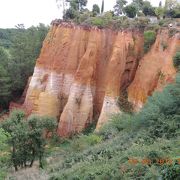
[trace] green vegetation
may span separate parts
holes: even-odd
[[[137,11],[136,7],[130,4],[131,5],[127,5],[124,9],[125,14],[130,18],[134,18],[136,16],[137,12]]]
[[[14,100],[19,97],[24,89],[27,82],[28,78],[32,75],[36,59],[39,55],[41,47],[42,47],[42,43],[47,33],[48,29],[49,28],[41,24],[36,27],[31,27],[27,29],[24,29],[23,25],[16,26],[16,29],[0,29],[0,108],[8,108],[9,101]]]
[[[84,24],[96,26],[100,28],[108,27],[112,22],[113,18],[113,16],[111,12],[107,12],[102,16],[95,17],[88,19],[90,20],[85,21]]]
[[[101,13],[104,13],[104,0],[102,0]]]
[[[175,67],[178,68],[180,67],[180,51],[177,51],[176,55],[175,55],[173,60],[174,64]]]
[[[116,2],[116,6],[115,4],[114,9],[115,15],[120,16],[118,15],[122,15],[124,11],[124,7],[127,3],[127,1],[125,0],[117,0]]]
[[[9,167],[9,163],[10,155],[8,152],[10,149],[10,148],[7,142],[8,142],[9,138],[9,134],[5,132],[1,127],[0,129],[0,179],[4,179],[6,177],[7,173],[7,168]]]
[[[180,74],[177,75],[176,83],[170,85],[165,88],[162,93],[155,93],[148,101],[142,111],[136,114],[132,112],[132,105],[128,102],[126,93],[119,97],[119,105],[123,113],[112,117],[108,124],[103,127],[99,132],[93,132],[94,128],[90,127],[81,134],[75,136],[68,139],[60,138],[54,135],[57,124],[55,119],[48,117],[40,117],[33,115],[27,118],[23,111],[14,111],[7,120],[0,124],[0,179],[4,179],[7,174],[7,169],[12,166],[17,170],[26,167],[31,167],[36,160],[39,160],[39,164],[42,169],[44,160],[47,156],[53,158],[53,163],[47,165],[47,173],[52,180],[67,179],[95,179],[99,180],[110,179],[152,179],[173,180],[180,179],[179,173],[180,169],[179,163],[180,127]],[[130,4],[123,0],[117,0],[114,11],[104,12],[104,0],[102,0],[101,12],[98,5],[94,5],[92,12],[86,9],[87,0],[65,0],[70,3],[70,7],[64,11],[64,19],[88,26],[92,25],[101,28],[111,28],[116,30],[120,30],[126,28],[138,28],[144,31],[144,52],[147,53],[155,41],[156,37],[156,33],[160,27],[167,27],[172,22],[171,18],[175,18],[179,17],[179,5],[172,0],[167,1],[165,8],[160,3],[158,8],[153,7],[149,1],[135,0]],[[14,29],[0,29],[0,110],[8,107],[10,101],[19,97],[23,91],[28,78],[32,74],[35,62],[40,52],[41,47],[48,30],[43,24],[26,29],[20,24]],[[178,51],[174,58],[174,65],[179,71],[180,59],[180,52]],[[159,18],[165,18],[152,25],[147,16],[155,16]],[[171,28],[169,32],[169,37],[174,36],[177,32],[177,28]],[[162,42],[163,51],[168,48],[166,43]],[[166,78],[160,71],[160,79]]]
[[[128,113],[132,113],[133,111],[133,106],[128,100],[128,94],[126,90],[124,93],[123,91],[118,99],[118,104],[120,108],[121,111]]]
[[[40,117],[33,115],[26,119],[25,114],[24,112],[17,110],[16,110],[11,113],[9,118],[1,124],[1,126],[4,131],[8,136],[8,143],[11,148],[11,156],[10,161],[13,165],[16,171],[20,168],[27,167],[32,167],[33,164],[35,159],[38,158],[39,160],[40,167],[43,168],[43,159],[45,148],[46,143],[46,139],[45,138],[50,134],[52,135],[51,136],[55,133],[55,129],[57,125],[56,120],[56,119],[48,117]],[[2,148],[4,149],[3,145]]]
[[[176,0],[166,0],[165,7],[164,6],[165,11],[165,15],[168,17],[176,18],[180,18],[180,3]]]
[[[107,124],[97,133],[86,135],[81,135],[65,141],[60,144],[58,149],[52,151],[51,156],[59,160],[58,162],[51,164],[47,167],[47,171],[52,180],[71,179],[121,179],[151,179],[174,180],[178,180],[180,177],[179,173],[180,169],[179,160],[179,151],[180,133],[179,129],[180,125],[179,116],[180,98],[179,94],[180,90],[180,73],[177,75],[176,83],[175,83],[166,87],[161,93],[157,92],[151,97],[149,99],[147,103],[140,113],[131,115],[127,114],[123,114],[114,116],[111,121]]]
[[[148,1],[144,1],[143,6],[143,12],[145,16],[149,16],[147,15],[151,16],[155,16],[155,8],[150,5],[152,4]]]
[[[179,112],[180,102],[180,74],[178,73],[175,83],[167,86],[162,92],[156,92],[148,101],[140,113],[132,114],[122,114],[113,116],[108,124],[104,125],[99,132],[77,135],[68,139],[55,137],[49,142],[46,157],[52,159],[52,163],[46,165],[45,170],[51,180],[78,179],[96,179],[101,180],[108,179],[138,179],[151,179],[174,180],[178,180],[180,177],[179,173],[180,169],[179,161],[180,161],[179,151],[180,139],[180,116]],[[32,158],[32,146],[37,148],[36,157],[39,158],[40,151],[44,156],[45,140],[42,136],[42,126],[51,131],[54,130],[55,124],[51,122],[51,118],[41,118],[36,116],[32,116],[25,121],[23,119],[25,118],[22,112],[16,111],[11,114],[10,119],[3,123],[2,127],[9,129],[8,133],[0,128],[0,136],[2,136],[0,143],[0,147],[8,152],[13,143],[7,144],[6,141],[10,142],[14,141],[17,149],[15,155],[21,165],[26,155],[29,163]],[[0,162],[7,162],[9,156],[3,156],[7,158]],[[4,169],[1,176],[6,177],[6,172]],[[18,157],[17,153],[23,153]],[[28,141],[31,137],[32,143]],[[26,152],[30,147],[31,151]],[[22,145],[26,142],[26,146]]]
[[[147,53],[155,41],[156,39],[156,33],[153,31],[145,31],[144,34],[144,52]]]
[[[1,61],[0,66],[0,107],[3,106],[8,106],[8,103],[10,99],[11,95],[11,78],[9,72],[8,73],[7,62],[5,62],[9,60],[9,57],[5,49],[1,47],[0,48],[0,63]]]
[[[63,18],[67,20],[70,19],[76,19],[76,22],[79,17],[81,13],[82,14],[84,10],[84,8],[87,4],[87,0],[66,0],[66,2],[69,2],[70,7],[67,9],[65,13]]]
[[[93,7],[92,12],[94,17],[98,15],[100,13],[100,9],[98,5],[96,4],[94,4]]]
[[[141,18],[144,17],[150,18],[147,16],[157,17],[160,21],[159,25],[163,25],[161,21],[166,21],[167,17],[171,19],[170,24],[172,21],[171,17],[172,18],[177,18],[180,16],[179,11],[180,13],[180,7],[176,0],[167,0],[166,5],[162,6],[161,0],[159,3],[159,7],[154,7],[152,6],[150,1],[146,0],[133,0],[132,3],[128,4],[126,0],[116,0],[116,3],[114,7],[114,11],[110,11],[113,17],[111,18],[113,19],[108,25],[103,25],[104,9],[104,0],[102,0],[101,15],[100,13],[100,9],[98,5],[94,4],[92,11],[93,12],[89,11],[86,7],[87,3],[87,0],[78,1],[76,0],[63,0],[61,1],[68,2],[70,6],[68,6],[64,7],[64,19],[67,20],[71,20],[79,24],[93,25],[97,26],[101,28],[113,27],[117,22],[116,20],[121,19],[120,15],[124,15],[129,18],[133,18],[133,21],[136,16]],[[129,24],[131,24],[130,20],[128,18]],[[121,28],[127,27],[122,25]],[[125,25],[128,22],[124,22]],[[56,2],[60,1],[62,0],[56,0],[58,1]]]

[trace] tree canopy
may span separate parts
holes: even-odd
[[[118,16],[124,13],[123,12],[124,7],[127,3],[127,1],[125,0],[117,0],[116,2],[116,6],[115,4],[114,9],[115,15],[119,15]]]
[[[93,15],[93,16],[97,16],[100,12],[100,9],[98,5],[96,4],[94,4],[93,7],[92,11]]]
[[[15,96],[20,96],[26,85],[28,78],[32,75],[36,59],[38,58],[42,45],[42,43],[48,31],[48,27],[43,24],[39,24],[39,26],[35,27],[33,26],[27,29],[24,28],[24,25],[17,25],[15,29],[0,29],[0,98],[0,106],[7,108],[9,101]]]

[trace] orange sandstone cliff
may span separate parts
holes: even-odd
[[[163,30],[159,31],[154,44],[148,53],[144,55],[144,56],[140,61],[135,77],[134,81],[131,84],[128,89],[128,97],[129,101],[133,103],[136,111],[139,111],[147,100],[148,96],[151,96],[154,91],[157,90],[162,90],[163,87],[169,83],[173,83],[176,73],[176,71],[173,65],[173,57],[176,53],[176,52],[180,47],[180,36],[177,32],[173,37],[169,38],[169,32],[166,28],[166,30]],[[166,48],[164,48],[164,45],[166,45]]]
[[[68,136],[74,133],[82,131],[86,127],[94,121],[95,117],[98,117],[97,130],[108,121],[111,114],[122,112],[117,104],[118,98],[123,90],[128,90],[128,97],[130,102],[132,102],[137,110],[142,107],[148,96],[156,89],[160,89],[166,84],[173,81],[176,72],[172,64],[172,60],[179,42],[177,34],[171,38],[168,37],[168,30],[159,32],[155,43],[148,54],[143,57],[143,33],[137,30],[126,30],[117,32],[107,29],[89,28],[66,23],[60,23],[52,26],[43,44],[40,56],[38,59],[28,88],[23,106],[28,113],[36,113],[40,115],[48,115],[57,117],[59,121],[58,132],[59,136]],[[167,49],[163,50],[161,42],[165,40],[168,45]]]

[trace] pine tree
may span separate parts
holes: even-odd
[[[102,1],[101,13],[105,12],[104,11],[104,0],[102,0]]]

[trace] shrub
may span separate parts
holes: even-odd
[[[100,28],[105,28],[110,26],[112,22],[113,18],[113,16],[111,12],[107,12],[102,16],[92,17],[85,21],[83,24],[87,25],[91,25],[96,26]]]
[[[92,25],[102,28],[104,27],[104,22],[102,18],[100,17],[96,17],[92,19]]]
[[[85,138],[87,142],[91,147],[92,144],[92,146],[96,144],[101,143],[102,139],[103,138],[97,135],[93,134],[89,136],[88,136]]]
[[[42,117],[34,116],[29,117],[27,121],[25,115],[24,111],[16,110],[10,114],[10,118],[3,122],[2,127],[5,132],[9,134],[9,143],[12,149],[11,154],[12,156],[11,161],[16,171],[17,171],[19,167],[24,167],[29,166],[31,167],[33,165],[35,158],[39,158],[40,165],[41,169],[43,166],[42,161],[43,163],[43,159],[45,148],[46,140],[44,136],[44,132],[46,131],[51,132],[55,129],[56,125],[55,120],[48,117],[40,118]]]
[[[178,180],[180,177],[180,173],[179,175],[180,169],[180,164],[179,166],[178,162],[174,162],[176,163],[173,163],[173,165],[164,165],[162,168],[161,172],[163,180]]]
[[[178,30],[175,28],[173,28],[169,30],[169,38],[173,37],[177,32],[178,34]]]
[[[157,24],[148,24],[148,27],[147,25],[145,29],[147,30],[145,31],[153,31],[157,33],[160,28],[161,27]]]
[[[129,113],[132,113],[133,109],[133,105],[128,101],[128,96],[127,92],[122,92],[118,99],[118,104],[120,108],[121,111]]]
[[[9,135],[7,132],[6,134],[4,130],[0,128],[0,179],[5,179],[5,178],[7,174],[7,170],[9,163],[9,161],[10,157],[8,152],[10,148],[7,143],[9,139]]]
[[[134,18],[136,16],[137,12],[137,10],[136,6],[135,6],[131,4],[129,5],[127,5],[124,9],[125,14],[130,18]]]
[[[174,57],[173,60],[174,66],[177,68],[179,68],[180,64],[180,51],[178,51]]]
[[[96,144],[100,143],[102,141],[102,137],[98,135],[94,134],[89,134],[91,135],[81,135],[73,139],[72,143],[71,144],[72,149],[76,152],[77,150],[77,152],[87,148],[87,147],[94,146]]]
[[[114,115],[110,121],[102,127],[98,133],[99,134],[103,137],[104,140],[108,139],[112,139],[114,137],[118,134],[125,129],[128,131],[128,130],[132,128],[132,126],[135,126],[133,117],[131,116],[133,115],[125,114],[117,114],[119,115]]]
[[[153,31],[145,31],[144,34],[144,51],[146,54],[154,43],[156,39],[156,33]]]
[[[167,49],[168,48],[168,44],[163,41],[161,44],[163,49],[163,51]]]

